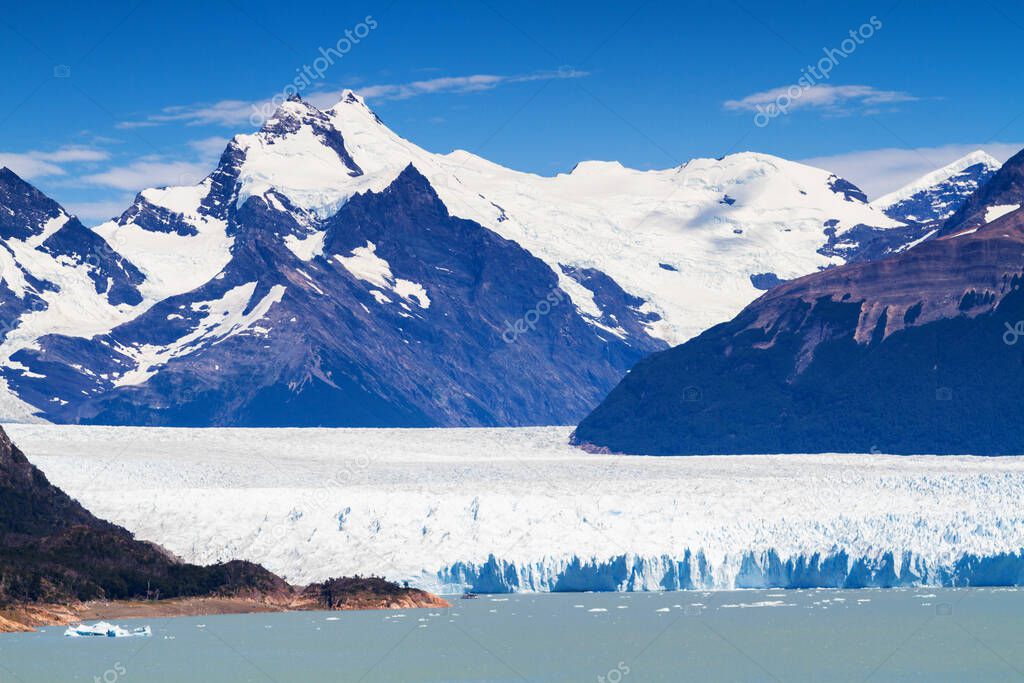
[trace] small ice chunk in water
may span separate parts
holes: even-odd
[[[65,631],[65,636],[74,638],[81,637],[104,637],[117,638],[140,637],[150,637],[152,632],[149,626],[129,630],[107,622],[101,621],[91,625],[82,623],[76,626],[69,626]]]

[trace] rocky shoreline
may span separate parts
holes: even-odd
[[[250,597],[211,596],[176,598],[157,600],[100,600],[69,604],[43,604],[27,603],[0,608],[0,633],[29,632],[48,626],[64,626],[87,621],[120,619],[157,618],[300,611],[325,611],[374,610],[432,608],[446,608],[452,605],[440,596],[416,589],[405,589],[380,579],[353,580],[378,584],[345,591],[333,607],[329,608],[318,598],[309,594],[310,588],[319,591],[322,584],[297,590],[292,594]]]

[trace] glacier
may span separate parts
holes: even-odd
[[[485,429],[184,429],[13,424],[4,426],[30,459],[56,484],[100,516],[127,527],[140,538],[158,542],[189,562],[207,563],[237,558],[255,561],[298,584],[340,575],[375,574],[438,592],[643,591],[690,589],[1021,585],[1024,581],[1024,458],[877,454],[654,457],[587,454],[567,445],[568,427]]]

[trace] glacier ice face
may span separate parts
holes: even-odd
[[[378,574],[437,591],[509,592],[514,591],[713,589],[781,587],[886,587],[910,585],[1000,585],[1024,583],[1024,458],[846,455],[725,456],[664,458],[591,455],[566,446],[569,428],[392,430],[388,429],[177,429],[9,425],[9,433],[51,480],[96,513],[164,546],[189,561],[205,563],[237,558],[255,561],[299,584],[344,574]]]

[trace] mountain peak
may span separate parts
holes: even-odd
[[[974,228],[985,224],[1000,216],[1020,208],[1024,203],[1024,149],[1016,154],[996,170],[990,173],[990,177],[947,219],[942,228],[942,234],[952,234],[964,229]]]
[[[895,219],[915,223],[925,223],[950,217],[966,200],[992,177],[1000,167],[999,161],[981,149],[977,149],[942,167],[926,174],[906,185],[871,202],[872,206]]]
[[[28,187],[32,187],[29,183],[20,177],[20,176],[7,166],[2,166],[0,169],[0,182],[4,185],[20,185]]]
[[[53,200],[6,166],[0,169],[0,207],[5,210],[0,215],[0,238],[9,238],[26,239],[34,235],[49,234],[69,218],[68,214]]]
[[[980,164],[993,171],[997,170],[1001,165],[997,160],[982,149],[977,149],[940,168],[926,174],[898,189],[874,200],[872,204],[878,208],[885,209],[900,201],[909,197],[918,192],[943,182],[969,168]]]
[[[365,106],[365,99],[359,95],[354,90],[345,88],[347,89],[342,90],[341,98],[338,103],[343,103],[360,104]]]
[[[953,163],[956,164],[961,164],[965,167],[979,163],[983,163],[997,170],[1001,165],[997,159],[980,148],[975,150]]]
[[[358,116],[369,116],[374,122],[383,126],[383,122],[380,118],[366,103],[365,99],[355,91],[350,89],[345,89],[341,91],[341,96],[337,103],[327,111],[338,117],[348,118],[347,114],[351,115],[350,112],[358,112]]]

